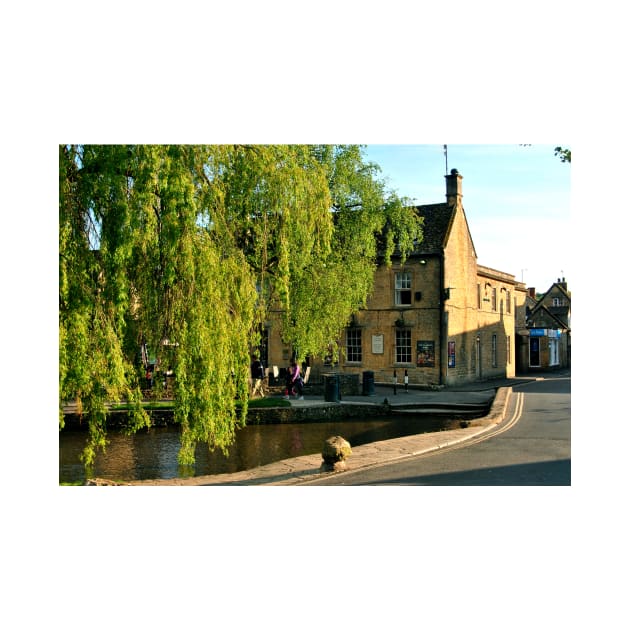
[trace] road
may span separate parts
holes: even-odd
[[[482,441],[473,442],[447,450],[405,459],[401,461],[320,479],[303,485],[421,485],[474,486],[571,485],[570,424],[570,375],[564,376],[560,374],[514,388],[506,419],[498,429],[485,436]]]

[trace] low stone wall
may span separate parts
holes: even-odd
[[[305,387],[304,392],[313,395],[324,395],[325,391],[325,384],[324,377],[330,374],[338,375],[339,381],[339,393],[342,399],[345,396],[354,396],[361,395],[362,392],[360,382],[359,374],[342,373],[324,373],[322,376],[322,380],[317,382],[310,382]]]
[[[372,418],[392,415],[392,408],[388,403],[346,404],[333,402],[315,405],[262,408],[249,408],[248,413],[247,424],[273,424],[298,422],[332,421],[356,418]],[[450,406],[444,403],[436,403],[396,405],[395,409],[400,413],[403,409],[414,410],[419,414],[428,413],[435,415],[440,413],[440,407],[444,407],[442,413],[449,413],[454,417],[459,417],[466,422],[466,426],[500,422],[513,388],[499,388],[489,410],[478,404]],[[166,426],[173,423],[173,411],[166,409],[148,411],[154,426]],[[123,428],[127,423],[127,413],[123,411],[113,411],[108,415],[107,424],[109,428]],[[87,429],[87,422],[75,414],[66,414],[65,421],[67,429]]]
[[[173,409],[161,409],[159,410],[147,410],[147,413],[151,419],[153,426],[166,426],[173,423]],[[128,424],[128,413],[125,411],[110,411],[107,416],[107,427],[116,429],[125,428]],[[74,430],[87,429],[88,427],[87,420],[83,417],[73,413],[66,413],[64,417],[65,428]]]
[[[338,420],[365,417],[375,417],[387,415],[391,412],[391,408],[388,404],[344,405],[337,403],[324,403],[321,405],[300,407],[296,406],[286,407],[260,408],[249,408],[248,413],[247,424],[272,424],[329,420]],[[147,411],[152,421],[152,426],[165,426],[173,424],[173,410],[151,410]],[[123,428],[127,425],[128,419],[127,413],[123,411],[113,411],[108,414],[107,423],[108,428]],[[69,429],[88,429],[86,420],[75,414],[65,414],[65,426]]]
[[[249,409],[248,414],[248,424],[271,424],[328,420],[340,420],[354,418],[377,417],[391,414],[391,407],[386,404],[377,405],[373,404],[365,405],[344,405],[337,403],[330,403],[318,406]]]

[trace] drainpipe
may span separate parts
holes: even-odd
[[[443,372],[444,368],[443,353],[443,333],[445,313],[445,294],[444,279],[445,275],[444,270],[444,250],[442,249],[440,254],[439,261],[439,319],[438,342],[439,372],[439,386],[443,385]]]

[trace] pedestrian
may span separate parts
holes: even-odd
[[[257,355],[252,355],[252,362],[250,366],[250,370],[252,383],[252,398],[255,397],[257,393],[262,397],[264,397],[263,385],[264,373],[264,368],[262,363]]]
[[[292,366],[290,365],[286,368],[285,379],[285,387],[283,399],[289,399],[290,394],[292,394],[293,385],[292,380]]]
[[[291,366],[289,370],[290,378],[290,382],[289,393],[294,393],[297,399],[303,400],[303,385],[304,385],[299,366],[295,360],[291,361]]]
[[[146,387],[147,389],[151,389],[153,385],[153,373],[154,367],[152,364],[148,364],[145,376]]]

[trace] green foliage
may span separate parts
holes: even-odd
[[[560,158],[561,161],[567,163],[565,162],[571,163],[571,151],[570,149],[559,147],[555,147],[554,152],[555,155]]]
[[[283,312],[282,335],[300,356],[325,354],[355,311],[363,306],[372,288],[373,272],[380,255],[387,262],[397,244],[404,257],[422,235],[417,216],[378,180],[378,167],[363,162],[360,146],[300,145],[236,146],[64,145],[59,148],[59,362],[60,428],[63,424],[62,404],[73,399],[89,422],[90,440],[83,457],[87,466],[93,462],[97,449],[106,447],[106,403],[123,401],[131,407],[134,430],[150,423],[141,399],[138,348],[145,342],[161,366],[175,371],[174,415],[182,427],[181,465],[191,465],[198,442],[226,451],[247,415],[249,350],[258,343],[257,332],[272,310]]]
[[[311,148],[324,170],[332,202],[334,229],[330,248],[326,254],[309,260],[300,257],[300,265],[292,274],[292,308],[285,310],[285,341],[296,349],[298,358],[308,355],[323,356],[331,350],[335,359],[338,348],[335,342],[352,314],[364,306],[372,290],[374,273],[379,257],[388,264],[397,243],[404,258],[422,238],[421,221],[408,203],[387,192],[384,185],[378,178],[379,168],[375,164],[364,163],[360,146],[320,146]]]

